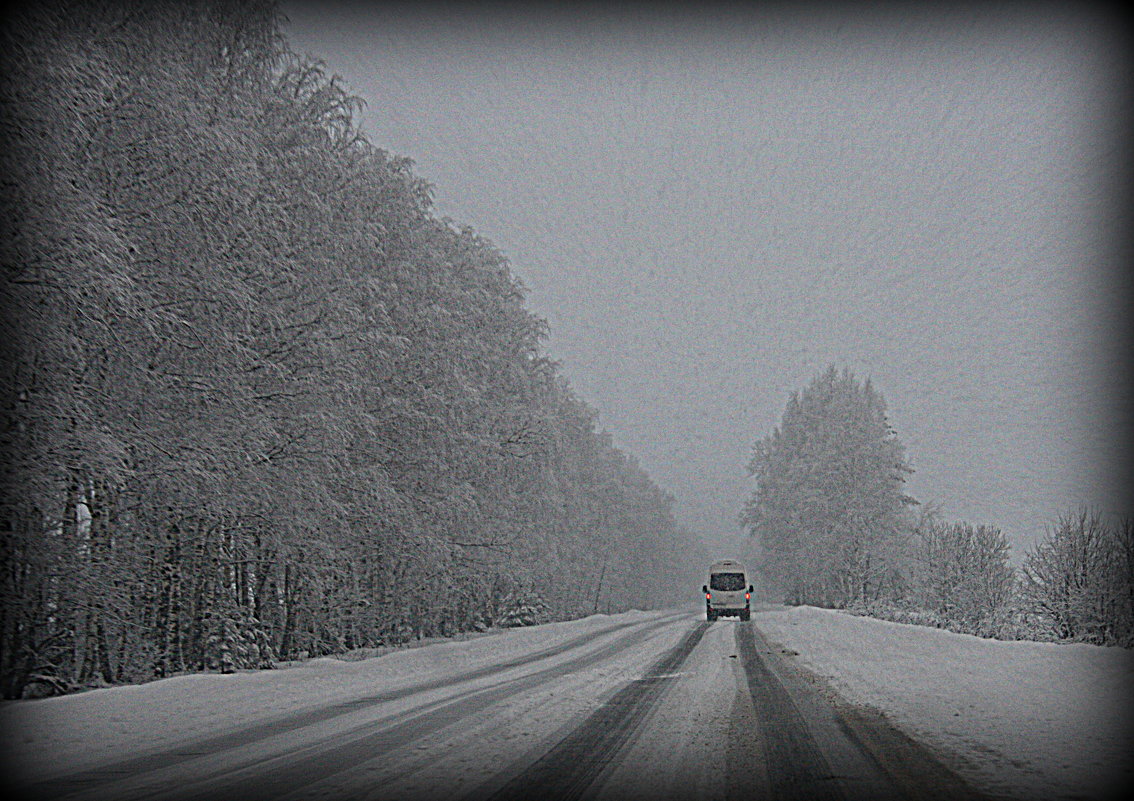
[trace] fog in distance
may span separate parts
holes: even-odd
[[[551,323],[548,349],[615,439],[675,498],[678,518],[723,557],[737,551],[739,512],[753,488],[745,470],[752,444],[778,424],[788,398],[829,364],[848,368],[880,390],[914,468],[908,491],[920,501],[938,503],[947,518],[1001,526],[1019,559],[1056,515],[1081,504],[1128,511],[1129,341],[1121,328],[1131,280],[1118,239],[1127,233],[1128,140],[1118,126],[1129,115],[1128,52],[1108,16],[1094,8],[868,12],[848,5],[744,10],[720,6],[696,13],[673,8],[608,11],[599,5],[565,11],[294,2],[283,5],[291,46],[320,58],[367,104],[359,119],[374,144],[415,161],[416,171],[434,185],[437,213],[473,227],[501,250],[529,289],[528,306]]]

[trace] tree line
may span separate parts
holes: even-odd
[[[213,0],[96,3],[54,1],[7,14],[0,44],[3,311],[0,689],[6,699],[24,696],[30,686],[58,691],[203,669],[229,670],[513,622],[555,619],[669,604],[686,597],[705,558],[698,543],[674,522],[671,499],[596,426],[596,416],[541,349],[547,324],[525,308],[523,287],[490,241],[433,213],[430,188],[408,161],[371,144],[355,123],[360,102],[320,65],[289,50],[274,3]]]
[[[849,609],[892,620],[930,625],[986,637],[1075,641],[1134,647],[1134,528],[1129,517],[1110,517],[1086,507],[1059,515],[1017,568],[1011,564],[1009,543],[998,526],[946,520],[937,507],[921,505],[904,491],[911,469],[901,441],[887,420],[885,401],[869,380],[860,381],[848,370],[830,366],[789,399],[779,427],[755,443],[749,469],[757,484],[740,519],[753,540],[757,562],[773,597],[790,603]]]

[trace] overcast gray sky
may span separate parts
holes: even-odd
[[[1112,124],[1128,107],[1124,52],[1110,37],[1109,21],[1084,6],[1059,12],[1036,5],[1013,12],[875,13],[829,4],[751,12],[720,7],[692,14],[674,7],[637,11],[480,11],[475,4],[414,12],[386,4],[324,2],[285,2],[291,46],[324,60],[367,105],[361,123],[374,144],[415,161],[418,174],[433,183],[438,213],[473,227],[499,247],[530,291],[527,305],[550,322],[549,351],[613,436],[675,498],[677,517],[724,555],[734,549],[738,514],[753,488],[745,468],[752,444],[777,426],[790,394],[832,362],[874,381],[915,469],[909,489],[918,500],[939,502],[947,518],[999,525],[1012,540],[1017,560],[1055,515],[1081,503],[1121,512],[1129,435],[1128,342],[1116,333],[1130,276],[1114,243],[1130,209],[1116,202],[1116,175],[1127,176],[1126,145]]]

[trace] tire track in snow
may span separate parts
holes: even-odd
[[[180,747],[14,788],[22,799],[60,799],[75,795],[87,798],[118,798],[109,789],[109,785],[134,777],[159,771],[320,723],[370,707],[404,699],[419,694],[456,686],[556,657],[585,646],[596,640],[626,628],[634,629],[600,651],[569,661],[566,665],[590,664],[627,645],[626,640],[635,640],[680,616],[668,615],[655,621],[630,623],[580,635],[555,646],[509,660],[411,686],[367,696],[281,717],[222,735],[203,739]],[[500,684],[425,705],[426,709],[449,706],[457,701],[499,688]],[[563,668],[562,664],[500,683],[508,685]],[[415,716],[420,708],[398,717]],[[108,791],[100,796],[98,787],[107,786]],[[271,797],[253,793],[246,798]],[[293,782],[287,789],[292,790],[299,786]]]
[[[736,628],[736,640],[764,744],[765,760],[773,797],[777,799],[807,801],[842,801],[844,796],[827,761],[822,754],[803,717],[786,689],[758,653],[752,625],[743,625]]]
[[[288,728],[280,729],[264,724],[253,728],[264,739],[357,710],[363,707],[474,680],[554,657],[626,628],[631,629],[595,651],[529,673],[437,700],[387,719],[362,726],[348,734],[297,746],[293,751],[253,759],[232,767],[210,770],[176,784],[155,774],[193,759],[208,758],[251,742],[229,734],[206,743],[224,742],[224,747],[183,749],[158,756],[174,758],[169,762],[134,771],[108,768],[54,782],[27,787],[23,797],[39,799],[71,797],[86,799],[195,799],[238,798],[244,801],[273,800],[411,742],[420,741],[464,715],[473,714],[560,674],[568,673],[608,659],[647,637],[652,631],[672,624],[677,615],[669,615],[659,619],[609,628],[577,637],[553,648],[453,677],[343,703],[288,718]]]
[[[773,798],[824,801],[987,801],[986,797],[954,774],[924,746],[894,728],[881,714],[846,703],[834,691],[820,692],[820,680],[808,681],[807,672],[780,656],[752,625],[737,627],[736,638],[760,732],[770,787]]]
[[[678,669],[702,638],[710,624],[702,621],[678,645],[671,649],[651,666],[645,677],[632,682],[617,693],[547,753],[497,790],[483,786],[464,797],[468,801],[504,801],[538,798],[542,801],[565,801],[582,797],[605,767],[611,762],[655,703],[669,680],[676,676]]]

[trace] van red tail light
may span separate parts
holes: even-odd
[[[711,600],[711,593],[706,593],[706,600]]]
[[[750,600],[750,593],[746,592],[745,595],[746,600]]]

